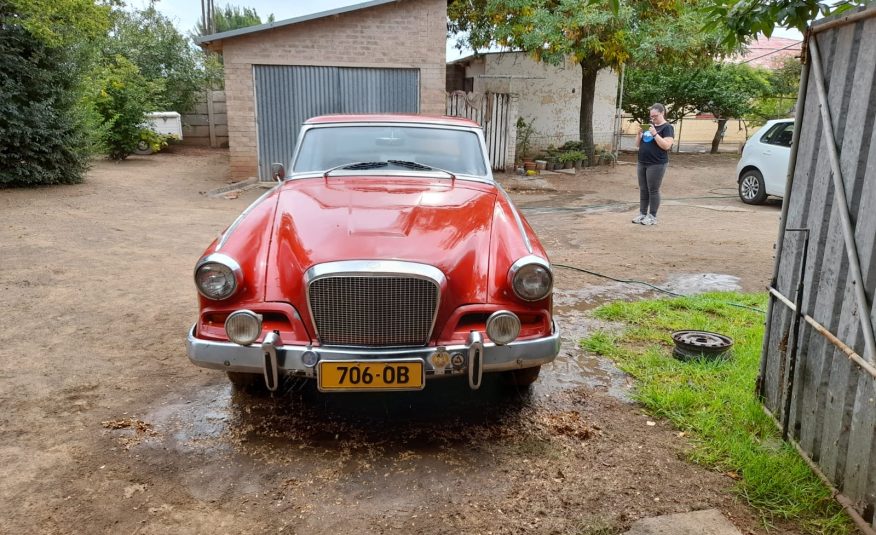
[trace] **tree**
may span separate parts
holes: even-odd
[[[668,121],[674,123],[695,109],[688,86],[697,69],[682,65],[668,65],[658,69],[628,68],[625,77],[623,100],[624,110],[630,114],[637,122],[644,123],[649,122],[649,109],[656,102],[662,103],[666,108],[665,116]]]
[[[111,36],[104,41],[103,56],[113,63],[118,56],[123,56],[136,66],[143,77],[151,82],[162,80],[163,90],[153,98],[153,103],[158,109],[182,112],[190,110],[195,100],[195,94],[204,87],[204,74],[198,53],[189,39],[181,34],[167,17],[158,12],[153,3],[144,9],[129,11],[122,9],[114,10]]]
[[[18,186],[82,182],[92,145],[89,133],[89,116],[80,104],[87,73],[95,56],[89,46],[89,40],[106,32],[108,10],[89,0],[39,0],[17,1],[0,0],[0,186]]]
[[[138,67],[125,57],[118,55],[112,59],[95,74],[96,82],[96,94],[92,96],[94,107],[104,120],[102,127],[105,132],[105,145],[110,159],[123,160],[134,151],[140,138],[140,133],[146,112],[155,105],[153,100],[155,95],[161,94],[163,80],[150,80],[143,76]]]
[[[196,34],[201,36],[229,31],[233,30],[262,24],[262,21],[254,8],[227,5],[213,13],[212,28],[207,28],[204,19],[200,20],[195,30]],[[266,22],[274,22],[274,14],[270,14]]]
[[[751,112],[744,117],[753,124],[762,124],[768,120],[790,116],[793,112],[799,90],[799,86],[802,68],[802,64],[798,59],[791,57],[785,57],[780,67],[768,72],[767,79],[771,87],[771,93],[757,99]]]
[[[770,38],[776,26],[795,28],[804,34],[810,23],[820,14],[825,16],[844,12],[855,7],[868,4],[868,0],[841,0],[833,2],[810,0],[709,0],[700,6],[708,19],[704,31],[719,31],[725,44],[732,46],[745,42],[760,33]]]
[[[680,63],[695,63],[717,51],[717,40],[709,33],[689,30],[704,26],[705,20],[692,1],[676,0],[633,0],[621,3],[616,0],[452,0],[447,12],[451,21],[449,29],[475,50],[496,46],[528,52],[537,59],[552,64],[559,64],[568,56],[581,66],[582,85],[579,118],[579,135],[590,162],[594,161],[592,117],[597,75],[601,69],[618,67],[629,62],[645,65],[659,65],[666,57]]]
[[[743,117],[754,109],[756,98],[769,94],[770,88],[766,73],[743,64],[715,63],[696,72],[688,84],[692,104],[699,112],[712,114],[717,119],[717,129],[712,141],[711,153],[717,153],[728,119]]]

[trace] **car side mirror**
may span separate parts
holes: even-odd
[[[282,163],[273,163],[271,167],[271,172],[274,179],[278,181],[282,181],[285,177],[285,169]]]

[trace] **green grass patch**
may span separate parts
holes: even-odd
[[[586,350],[606,356],[616,362],[620,368],[637,379],[636,398],[653,414],[667,418],[693,438],[694,446],[690,460],[723,472],[734,472],[740,476],[738,490],[750,504],[759,510],[767,524],[778,518],[796,521],[806,532],[822,534],[845,534],[854,532],[853,524],[832,498],[830,491],[813,473],[793,447],[783,442],[774,423],[763,411],[755,393],[764,327],[764,314],[727,304],[734,303],[766,309],[767,294],[712,293],[683,298],[611,303],[598,308],[594,313],[601,319],[624,323],[627,327],[621,335],[598,332],[580,342]],[[712,331],[729,336],[734,340],[731,358],[720,362],[697,361],[685,363],[672,358],[671,332],[684,329]]]

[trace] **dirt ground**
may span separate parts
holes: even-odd
[[[689,439],[629,401],[632,382],[609,363],[578,351],[575,341],[598,325],[586,312],[605,300],[639,298],[652,292],[557,268],[557,317],[565,339],[561,354],[529,392],[510,391],[490,381],[476,394],[450,380],[412,395],[316,395],[307,384],[286,382],[283,394],[274,398],[232,391],[221,373],[192,366],[185,357],[184,338],[198,310],[190,271],[205,246],[261,192],[253,189],[231,199],[204,195],[228,183],[226,152],[177,147],[173,152],[130,158],[123,163],[96,162],[84,185],[0,191],[0,373],[0,531],[11,533],[605,533],[623,529],[638,518],[716,507],[746,533],[766,533],[756,513],[734,493],[734,478],[685,462]],[[633,163],[571,175],[500,178],[545,243],[553,262],[690,291],[739,287],[747,291],[762,289],[770,279],[780,204],[749,208],[736,199],[733,156],[680,156],[673,159],[664,184],[665,203],[655,228],[631,224],[637,192]],[[791,525],[769,533],[796,533]]]

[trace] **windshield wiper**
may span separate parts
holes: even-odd
[[[433,168],[416,162],[411,161],[393,160],[388,160],[388,162],[392,164],[410,169],[417,170],[422,170],[424,171],[433,170]]]
[[[350,170],[365,170],[378,168],[388,166],[387,162],[381,162],[376,161],[372,162],[359,162],[345,165],[341,169]]]
[[[342,169],[345,170],[366,170],[386,167],[389,163],[380,161],[373,161],[371,162],[352,162],[333,167],[325,171],[323,177],[326,179],[331,172]]]
[[[426,165],[411,161],[395,160],[388,160],[388,162],[398,166],[403,167],[414,170],[425,171],[439,171],[445,173],[450,176],[451,180],[455,180],[456,177],[455,174],[447,170],[435,167],[427,166]]]

